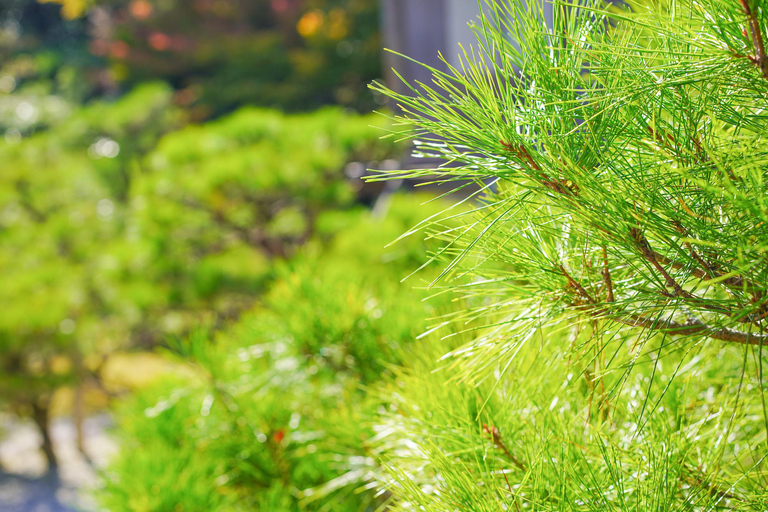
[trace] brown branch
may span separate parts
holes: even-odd
[[[701,269],[696,268],[690,269],[684,264],[666,257],[654,251],[653,254],[657,261],[664,265],[670,266],[676,270],[687,270],[695,277],[706,280],[706,279],[721,278],[725,276],[718,272],[712,267],[712,275]],[[733,276],[719,281],[733,289],[742,290],[752,293],[761,291],[762,287],[760,287],[741,276]]]
[[[539,175],[542,185],[559,194],[564,195],[579,195],[580,189],[577,184],[565,179],[553,179],[545,172],[544,172],[539,164],[535,162],[529,151],[522,145],[515,146],[503,140],[498,141],[508,151],[527,164],[530,170],[534,171]]]
[[[606,302],[610,303],[614,302],[614,296],[612,280],[608,264],[607,251],[605,245],[602,246],[603,262],[603,269],[602,273],[604,284],[606,288],[607,292]]]
[[[23,180],[15,182],[15,188],[19,196],[19,203],[22,207],[32,218],[37,223],[45,222],[47,218],[47,214],[41,211],[33,204],[29,190],[29,183]]]
[[[630,228],[630,234],[638,244],[643,255],[656,269],[670,286],[675,290],[675,296],[682,297],[695,302],[698,307],[733,318],[735,313],[731,310],[707,304],[704,300],[683,289],[661,265],[668,265],[677,270],[681,270],[686,267],[680,263],[665,257],[653,250],[647,238],[637,228]],[[744,290],[752,295],[752,303],[755,304],[763,300],[763,292],[758,286],[740,276],[732,276],[721,281],[732,290]],[[686,247],[691,251],[691,256],[703,269],[692,269],[691,274],[701,279],[724,278],[712,265],[708,263],[698,254],[690,243],[685,242]],[[768,315],[768,304],[764,302],[758,307],[757,314],[750,314],[734,318],[737,322],[745,324],[751,323],[756,324]],[[681,234],[686,235],[685,230],[679,222],[672,221],[676,228]]]
[[[681,285],[672,277],[660,263],[657,258],[657,254],[651,247],[649,242],[643,233],[638,228],[630,227],[630,234],[635,241],[644,257],[659,273],[665,281],[667,286],[674,290],[674,294],[670,294],[664,290],[663,294],[666,296],[686,298],[691,301],[701,308],[716,313],[732,317],[734,313],[730,310],[707,303],[704,299],[693,294],[683,289]],[[735,319],[741,323],[749,323],[754,320],[748,316]]]
[[[700,334],[713,339],[741,344],[752,345],[768,344],[768,335],[755,334],[736,330],[725,327],[721,328],[710,326],[695,318],[691,318],[684,324],[668,319],[651,319],[641,315],[629,314],[622,315],[611,313],[607,308],[593,307],[598,305],[594,298],[569,274],[562,264],[559,269],[570,285],[591,307],[581,307],[580,309],[597,318],[605,318],[632,327],[639,327],[672,335],[687,336]]]
[[[759,286],[743,277],[738,275],[725,278],[725,275],[719,272],[714,265],[708,263],[694,250],[692,245],[688,242],[683,242],[692,253],[692,257],[704,268],[690,268],[685,264],[667,257],[653,250],[648,242],[646,237],[640,233],[632,233],[637,228],[630,228],[630,233],[634,239],[636,235],[641,236],[641,240],[636,240],[645,256],[659,264],[667,266],[677,270],[681,270],[689,272],[693,276],[702,280],[719,279],[721,283],[734,290],[739,291],[744,291],[754,294],[762,294],[763,287]],[[672,220],[678,232],[688,237],[685,230],[678,221]]]
[[[755,13],[752,9],[748,0],[739,0],[748,21],[750,33],[755,51],[755,57],[754,62],[760,69],[765,79],[768,79],[768,61],[762,36],[762,32],[759,22]]]
[[[483,424],[483,431],[491,436],[491,439],[495,447],[501,450],[507,459],[522,471],[526,471],[525,465],[516,457],[510,451],[505,444],[497,427],[492,425],[491,426]]]
[[[702,268],[689,268],[684,264],[666,257],[653,250],[647,238],[638,228],[630,227],[630,233],[645,259],[652,265],[665,281],[666,285],[674,290],[674,296],[691,300],[700,308],[732,318],[734,314],[731,310],[715,306],[686,290],[679,284],[663,266],[690,272],[694,276],[703,280],[725,278],[720,281],[726,286],[734,290],[744,290],[752,294],[752,303],[763,297],[762,288],[740,276],[733,276],[726,278],[718,272],[699,255],[689,242],[684,242],[693,258]],[[526,163],[529,169],[539,174],[542,185],[561,195],[572,197],[579,195],[580,190],[577,184],[563,179],[552,180],[535,161],[529,151],[522,145],[514,145],[503,140],[498,140],[502,146],[520,160]],[[608,295],[608,302],[614,302],[614,293],[611,279],[607,264],[607,253],[603,246],[604,263],[603,278]],[[739,323],[753,323],[758,322],[768,315],[768,303],[759,309],[760,316],[751,315],[735,318]],[[591,304],[597,304],[582,287],[568,276],[570,285],[576,289],[582,298],[590,297]],[[667,139],[674,143],[674,138],[670,135],[664,138],[648,125],[649,132],[659,139],[660,143],[666,146]],[[681,234],[685,235],[685,230],[677,220],[671,221]],[[722,336],[731,337],[730,333],[722,332]],[[666,297],[671,295],[665,291]],[[595,226],[604,231],[603,227]]]
[[[676,295],[688,298],[692,298],[691,294],[683,289],[669,273],[664,268],[657,259],[655,251],[652,249],[648,240],[640,229],[634,227],[630,227],[629,232],[639,249],[644,258],[659,272],[664,279],[668,287],[674,289]]]
[[[747,55],[742,54],[731,48],[729,48],[729,50],[733,57],[739,59],[746,59],[750,61],[754,64],[759,66],[759,64],[755,56]],[[745,36],[746,35],[746,31],[744,31]]]
[[[683,241],[685,247],[689,250],[692,257],[710,277],[714,278],[718,276],[718,273],[714,270],[710,264],[703,259],[693,247],[691,243],[687,241]],[[690,237],[687,231],[678,220],[673,220],[672,222],[676,230],[684,237]]]
[[[598,303],[583,287],[580,283],[573,279],[564,266],[560,265],[559,269],[566,278],[570,286],[585,300],[591,305],[597,305]]]
[[[762,291],[755,285],[747,281],[741,276],[733,276],[722,280],[723,283],[730,288],[740,290],[745,290],[752,295],[752,302],[755,303],[761,300],[763,296]],[[707,274],[700,277],[702,278],[722,278],[723,276],[696,251],[690,242],[684,241],[683,243],[690,252],[692,257],[701,267]],[[689,237],[687,232],[680,222],[675,220],[673,224],[678,232],[685,237]],[[765,304],[761,309],[761,313],[764,313]]]
[[[674,137],[670,134],[666,133],[666,138],[657,130],[652,127],[646,123],[646,127],[648,131],[654,138],[659,145],[660,146],[669,149],[673,149],[668,145],[668,141],[675,145]]]
[[[516,146],[510,143],[500,140],[499,142],[503,145],[506,150],[512,153],[520,159],[526,161],[530,167],[532,169],[538,172],[541,172],[541,167],[535,162],[530,153],[522,144]]]
[[[768,344],[768,335],[759,335],[727,328],[716,328],[708,325],[697,319],[690,319],[684,324],[669,320],[658,321],[638,315],[629,315],[625,318],[614,316],[609,317],[615,321],[632,327],[643,327],[652,330],[656,330],[673,335],[688,336],[700,334],[713,339],[747,345],[757,345]]]
[[[693,257],[704,268],[700,269],[690,269],[684,264],[666,257],[652,250],[646,239],[643,249],[646,257],[665,276],[666,283],[674,283],[674,279],[662,268],[657,267],[661,264],[676,269],[690,271],[693,276],[703,280],[724,278],[724,275],[716,271],[714,267],[702,259],[689,242],[685,242],[686,247],[691,251]],[[528,164],[530,170],[539,173],[543,185],[557,193],[567,196],[579,196],[580,189],[577,184],[564,179],[552,180],[535,161],[528,150],[522,145],[514,145],[503,140],[498,141],[507,151]],[[753,294],[762,295],[762,288],[740,276],[731,276],[720,281],[726,286],[737,291],[743,290]],[[650,126],[646,124],[648,130],[656,137],[660,138],[660,143],[665,144],[667,140],[656,132]],[[678,231],[685,235],[685,230],[678,221],[673,221]],[[677,285],[676,293],[685,295],[687,292]],[[696,148],[701,148],[701,142],[695,139]],[[609,234],[603,227],[595,225],[596,228]],[[670,135],[666,136],[674,143],[674,138]],[[736,179],[730,170],[731,179]]]
[[[516,496],[515,496],[508,478],[506,474],[506,472],[502,472],[503,475],[510,493],[513,497],[513,502],[515,506],[516,511],[520,512],[521,509]]]

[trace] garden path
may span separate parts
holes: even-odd
[[[52,425],[52,433],[60,465],[59,478],[45,476],[45,461],[39,449],[39,435],[33,425],[7,416],[0,417],[0,429],[4,434],[0,447],[0,512],[87,512],[96,510],[95,502],[86,494],[98,486],[98,468],[103,467],[110,455],[115,451],[116,445],[108,434],[112,418],[103,414],[86,419],[84,426],[86,447],[93,464],[89,464],[76,448],[74,426],[70,418],[57,418]]]

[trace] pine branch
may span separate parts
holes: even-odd
[[[663,277],[666,283],[673,288],[678,296],[699,301],[703,300],[685,291],[668,273],[661,265],[666,265],[678,270],[687,270],[695,277],[703,280],[716,279],[734,291],[747,291],[753,295],[753,303],[762,296],[761,287],[739,275],[727,277],[718,272],[697,253],[689,242],[685,242],[686,247],[691,251],[691,256],[702,268],[689,268],[684,264],[666,257],[652,249],[645,236],[640,234],[636,228],[630,228],[631,235],[640,248],[643,255],[656,269]],[[580,187],[576,184],[562,179],[554,180],[548,176],[523,145],[516,146],[502,140],[498,140],[503,147],[524,163],[529,170],[539,175],[541,184],[557,194],[572,199],[579,195]],[[648,126],[648,130],[659,139],[659,143],[665,145],[668,139],[674,142],[674,138],[669,134],[666,139]],[[678,220],[673,219],[672,223],[683,236],[687,236],[687,232]],[[705,304],[703,308],[730,315],[730,312],[721,308],[714,308]],[[738,319],[743,323],[754,322],[756,318],[749,317]],[[605,228],[599,225],[595,225],[595,229],[606,232]],[[760,313],[768,314],[767,310]],[[578,208],[579,204],[573,205]]]
[[[24,180],[20,180],[15,183],[15,188],[19,196],[19,203],[22,207],[36,223],[41,223],[47,221],[48,214],[38,209],[33,203],[30,192],[30,186],[28,182]]]
[[[434,81],[411,86],[413,97],[385,92],[403,106],[404,135],[418,140],[422,152],[451,163],[434,170],[447,181],[471,178],[494,179],[497,186],[468,216],[462,229],[436,230],[447,246],[434,259],[448,258],[451,276],[474,277],[472,284],[445,284],[475,302],[450,318],[465,325],[468,337],[482,328],[482,335],[466,340],[438,364],[461,375],[453,381],[473,386],[492,381],[484,408],[503,412],[504,423],[482,427],[501,458],[515,458],[500,432],[514,432],[516,445],[543,456],[507,471],[512,484],[523,483],[531,505],[560,510],[579,502],[586,509],[629,508],[638,502],[663,509],[755,508],[765,487],[763,458],[755,462],[754,451],[764,440],[755,425],[761,401],[753,395],[741,401],[742,381],[751,374],[747,354],[762,362],[765,354],[738,348],[767,344],[768,302],[766,240],[768,236],[766,99],[753,65],[768,79],[763,0],[665,0],[608,10],[603,0],[569,2],[545,21],[522,0],[489,1],[491,11],[477,29],[479,49],[465,53],[462,65],[433,71]],[[471,468],[452,475],[453,460],[441,460],[439,482],[425,474],[423,457],[403,472],[401,501],[430,510],[483,501],[483,491],[498,488],[496,466],[472,462],[477,446],[464,449],[451,438],[448,453]],[[441,413],[432,408],[435,399],[461,407],[463,395],[436,381],[427,393],[423,385],[432,375],[413,382],[422,421],[413,422],[411,436],[420,439],[424,426],[443,435],[463,415],[452,407]],[[592,401],[610,395],[610,425],[581,445],[582,427],[598,427]],[[641,361],[630,340],[655,336],[653,357]],[[687,382],[676,407],[668,408],[663,400],[675,379]],[[573,385],[573,369],[583,372],[587,385]],[[563,455],[546,467],[549,453],[562,446]],[[714,390],[716,398],[701,402],[702,389]],[[638,436],[645,441],[624,449],[626,439]],[[567,459],[576,462],[569,474],[561,461]],[[544,301],[537,294],[563,294]],[[691,465],[691,449],[702,455]],[[729,420],[720,411],[735,409]],[[566,432],[562,442],[551,433]],[[554,494],[552,482],[565,490]],[[740,374],[738,383],[726,376]]]
[[[739,0],[748,21],[749,29],[755,51],[754,63],[760,68],[764,78],[768,79],[768,61],[762,35],[762,31],[756,15],[749,4],[749,0]]]
[[[664,268],[657,260],[655,251],[651,247],[650,243],[641,230],[637,228],[632,227],[629,229],[631,238],[632,237],[644,258],[657,270],[664,280],[666,285],[674,290],[676,296],[687,298],[695,298],[693,295],[683,289],[679,284]]]
[[[506,458],[511,462],[519,469],[526,472],[526,467],[508,448],[504,442],[499,430],[496,426],[491,425],[491,426],[483,424],[483,431],[491,436],[491,439],[495,447],[501,450]]]
[[[574,289],[581,298],[585,300],[590,307],[578,306],[579,309],[596,318],[602,318],[633,327],[641,327],[648,330],[678,336],[685,336],[702,335],[713,339],[740,344],[753,345],[759,345],[768,344],[768,335],[756,334],[748,332],[739,331],[725,327],[717,327],[711,326],[692,316],[685,324],[668,319],[654,319],[632,313],[618,314],[613,312],[609,309],[601,306],[583,286],[571,276],[569,272],[561,265],[558,270],[566,279],[570,287]]]
[[[604,244],[602,247],[603,261],[603,268],[602,275],[604,283],[606,290],[606,302],[610,303],[614,302],[614,296],[613,285],[609,267],[608,262],[607,250]]]
[[[717,271],[715,267],[702,261],[699,263],[706,266],[707,270],[696,268],[690,268],[686,265],[678,261],[669,258],[653,250],[652,255],[660,264],[669,266],[677,270],[685,270],[695,277],[704,280],[717,280],[733,290],[738,291],[744,291],[755,294],[759,294],[764,287],[762,287],[740,275],[725,277],[725,275]],[[692,255],[695,259],[699,259]]]
[[[651,247],[650,243],[642,232],[636,228],[630,228],[630,234],[635,241],[643,256],[659,273],[664,280],[667,286],[674,290],[674,294],[670,294],[664,290],[663,294],[666,296],[683,298],[689,300],[697,306],[706,310],[732,317],[733,313],[732,311],[706,303],[704,299],[693,294],[683,289],[681,285],[669,274],[659,262],[656,256],[657,254]],[[742,323],[749,323],[753,320],[747,317],[741,317],[736,320]]]
[[[549,176],[533,158],[528,150],[522,145],[515,146],[503,140],[498,141],[507,151],[511,153],[525,164],[530,171],[534,171],[542,185],[554,192],[561,195],[568,196],[577,196],[580,190],[577,184],[568,181],[563,179],[554,179]]]

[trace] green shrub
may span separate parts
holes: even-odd
[[[226,510],[364,510],[381,502],[361,486],[371,480],[375,454],[369,447],[372,436],[371,421],[382,403],[367,391],[389,373],[390,366],[402,362],[404,350],[426,327],[426,318],[447,305],[435,300],[430,306],[422,301],[426,292],[416,293],[398,281],[415,265],[427,259],[425,245],[416,239],[383,248],[434,207],[420,206],[417,198],[398,197],[385,218],[374,218],[366,211],[331,213],[333,226],[344,228],[327,242],[313,241],[291,260],[278,265],[277,278],[256,309],[244,315],[239,322],[214,334],[199,334],[179,343],[174,356],[186,369],[126,402],[119,421],[122,449],[110,468],[102,503],[110,510]]]
[[[7,167],[0,180],[0,271],[7,277],[0,292],[0,303],[6,305],[0,320],[0,384],[5,402],[24,415],[36,410],[43,424],[54,392],[66,383],[81,391],[86,382],[98,381],[106,360],[114,350],[153,347],[169,335],[183,336],[193,328],[233,319],[250,307],[276,272],[276,261],[291,255],[315,235],[317,221],[329,208],[342,214],[355,208],[355,192],[342,170],[353,159],[381,159],[397,151],[394,143],[377,141],[378,131],[386,119],[351,115],[335,108],[291,117],[275,111],[249,108],[208,124],[173,130],[182,120],[166,85],[142,86],[114,103],[95,102],[73,114],[66,122],[0,148],[0,155]],[[55,466],[52,450],[48,450],[51,467]]]

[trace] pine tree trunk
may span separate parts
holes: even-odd
[[[56,456],[52,439],[50,435],[49,403],[42,404],[37,402],[32,405],[33,413],[32,417],[42,437],[42,443],[41,447],[45,455],[48,466],[48,474],[56,474],[58,469],[58,462]]]
[[[85,449],[84,436],[85,405],[84,400],[85,383],[86,379],[81,355],[77,352],[73,358],[77,374],[77,379],[74,390],[73,415],[73,419],[76,432],[76,446],[78,450],[83,456],[86,461],[90,463],[90,459]]]
[[[84,387],[82,383],[78,382],[75,387],[74,394],[73,413],[73,417],[76,434],[76,445],[78,450],[84,457],[87,461],[88,456],[85,450],[83,427],[84,423]]]

